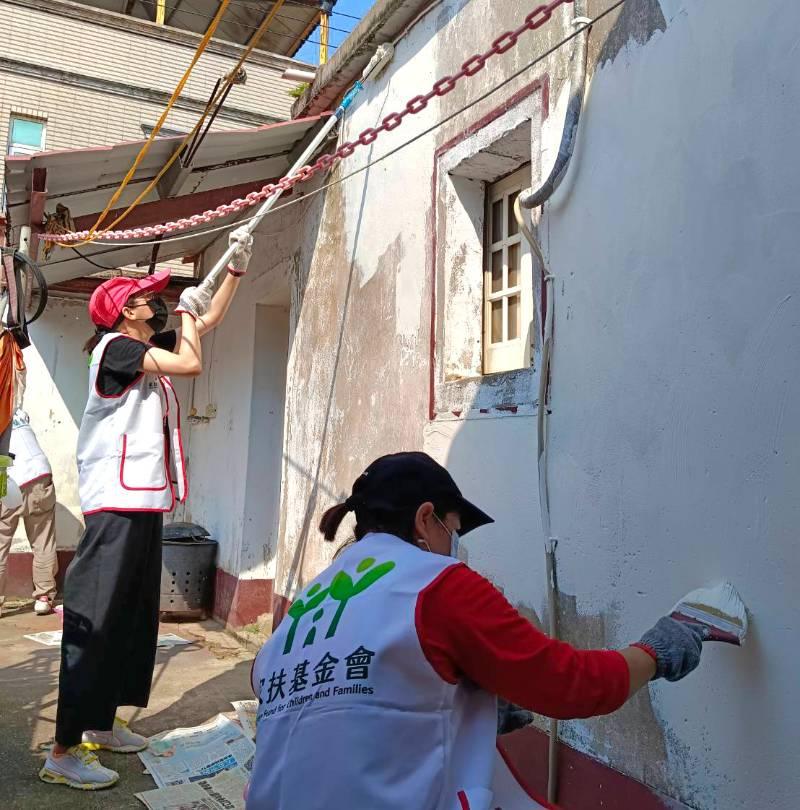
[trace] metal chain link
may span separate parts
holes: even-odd
[[[369,146],[384,132],[390,132],[398,128],[408,116],[418,114],[427,108],[432,99],[445,97],[454,90],[463,79],[472,77],[479,73],[494,56],[505,54],[517,45],[522,35],[539,28],[549,22],[554,11],[574,0],[553,0],[548,4],[540,5],[528,14],[518,28],[503,33],[492,41],[492,45],[487,51],[473,55],[464,61],[459,71],[453,75],[446,75],[437,80],[428,93],[415,96],[408,101],[403,109],[386,115],[378,126],[365,128],[355,140],[342,143],[334,153],[320,156],[313,164],[302,167],[296,172],[247,195],[185,219],[144,227],[116,231],[96,232],[93,237],[124,241],[131,239],[160,236],[194,227],[240,211],[264,201],[278,191],[288,191],[298,183],[311,179],[318,172],[328,171],[344,159],[351,156],[359,146]],[[65,243],[88,239],[90,231],[56,234],[39,234],[39,238],[52,242]]]

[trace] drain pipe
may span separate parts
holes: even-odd
[[[542,206],[553,194],[564,178],[573,153],[585,91],[588,41],[588,28],[575,38],[571,62],[570,94],[557,158],[549,175],[538,188],[530,188],[522,192],[515,202],[514,213],[521,231],[541,264],[545,289],[545,302],[544,323],[537,417],[537,452],[540,510],[545,549],[549,622],[548,631],[551,638],[558,638],[556,552],[557,540],[551,532],[548,475],[548,436],[550,377],[553,337],[554,307],[553,281],[555,277],[550,271],[539,243],[524,219],[522,208],[529,210]],[[556,803],[558,791],[558,720],[550,718],[549,729],[547,799],[549,803]],[[586,0],[575,0],[572,25],[587,25],[592,21],[586,17]]]

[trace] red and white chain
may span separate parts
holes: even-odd
[[[524,21],[518,28],[505,32],[496,38],[488,50],[474,55],[467,59],[456,74],[444,76],[435,82],[428,93],[412,97],[402,110],[386,115],[377,127],[364,129],[356,140],[342,143],[334,153],[323,155],[314,163],[301,168],[291,176],[285,176],[280,180],[216,208],[175,221],[144,227],[113,231],[97,232],[92,235],[89,231],[71,232],[60,234],[40,234],[38,238],[65,244],[92,238],[124,241],[134,239],[158,237],[195,227],[238,212],[262,202],[277,192],[290,190],[298,183],[309,179],[319,172],[330,170],[342,160],[352,155],[358,147],[371,145],[382,132],[390,132],[398,128],[407,117],[422,112],[434,98],[446,96],[453,91],[462,79],[474,76],[483,70],[489,60],[514,48],[523,34],[536,30],[547,23],[555,10],[574,0],[553,0],[548,4],[539,6],[527,15]]]

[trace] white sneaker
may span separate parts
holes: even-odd
[[[34,603],[34,611],[36,615],[47,615],[53,612],[52,600],[46,596],[39,596]]]
[[[101,765],[96,755],[81,745],[77,745],[68,749],[63,756],[56,758],[51,752],[39,773],[39,778],[43,781],[50,784],[62,784],[82,790],[97,790],[112,787],[119,779],[118,773]]]
[[[90,751],[103,749],[119,753],[133,753],[141,751],[148,747],[148,740],[143,736],[135,733],[130,730],[127,722],[119,718],[115,718],[112,731],[86,731],[82,737],[82,745]]]

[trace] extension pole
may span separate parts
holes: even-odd
[[[393,49],[382,46],[363,72],[361,80],[357,81],[348,92],[337,109],[320,130],[292,167],[287,176],[293,176],[310,161],[316,151],[343,116],[363,87],[363,82],[372,74],[380,71],[386,65],[393,55]],[[236,249],[236,245],[229,245],[200,286],[205,289],[213,289],[219,276],[225,271]],[[246,226],[248,233],[252,234],[266,214],[275,206],[283,191],[279,189],[266,200]]]

